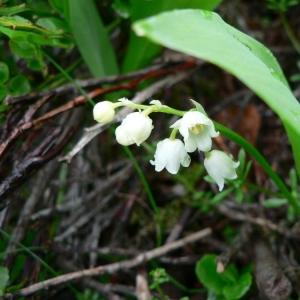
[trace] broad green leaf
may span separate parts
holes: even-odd
[[[69,48],[69,42],[66,41],[66,36],[62,32],[62,30],[50,30],[32,23],[25,19],[19,16],[15,16],[13,17],[4,17],[0,18],[0,31],[5,34],[16,42],[30,42],[39,45],[48,45],[61,47],[65,48]]]
[[[207,254],[201,258],[201,260],[197,262],[196,267],[196,274],[198,278],[207,289],[212,292],[218,295],[223,295],[226,300],[230,300],[239,299],[248,291],[252,283],[251,269],[250,271],[239,274],[236,268],[233,264],[228,265],[223,273],[217,273],[216,271],[217,265],[215,261],[216,255],[211,254]]]
[[[201,9],[208,10],[212,11],[213,10],[222,2],[224,1],[222,0],[201,0]]]
[[[226,268],[224,272],[220,273],[218,273],[218,277],[219,275],[226,283],[227,284],[233,284],[237,282],[239,276],[238,271],[234,264],[229,264]]]
[[[0,110],[1,114],[3,112],[5,112],[11,109],[11,106],[7,105],[0,105]],[[0,119],[0,123],[2,120],[4,119]]]
[[[9,94],[9,90],[8,89],[4,83],[0,83],[0,100],[1,102],[4,98],[5,100],[6,95]]]
[[[217,266],[215,261],[216,255],[212,254],[209,254],[205,255],[197,262],[195,271],[198,279],[207,289],[212,291],[217,294],[222,294],[223,288],[225,287],[226,283],[226,282],[216,271]]]
[[[125,19],[129,18],[131,14],[131,8],[128,0],[114,0],[112,7],[118,15]]]
[[[26,6],[27,5],[23,4],[22,5],[10,7],[0,7],[0,15],[8,16],[22,12],[29,10]]]
[[[225,299],[230,300],[240,299],[244,296],[251,286],[252,282],[252,277],[250,273],[246,273],[244,274],[239,276],[238,280],[235,283],[226,285],[223,290],[223,294],[225,297]]]
[[[37,50],[36,49],[36,45],[33,44],[26,41],[22,42],[17,42],[12,39],[9,42],[10,47],[12,52],[16,55],[22,58],[30,58],[34,56],[35,56]]]
[[[6,63],[2,62],[0,62],[0,83],[4,83],[8,80],[9,76],[9,69]]]
[[[27,78],[23,75],[17,75],[9,82],[9,86],[13,94],[13,95],[17,96],[22,95],[29,93],[31,89],[30,84]]]
[[[41,59],[32,58],[28,60],[28,66],[31,70],[38,71],[42,70],[45,66],[45,64],[43,60]]]
[[[22,58],[28,59],[28,66],[33,70],[41,70],[45,65],[43,58],[43,57],[40,46],[34,44],[34,43],[26,41],[22,42],[18,42],[14,40],[16,39],[10,39],[9,43],[12,53]]]
[[[118,74],[118,69],[115,54],[107,33],[93,0],[68,0],[68,16],[70,24],[69,24],[76,41],[76,43],[84,59],[90,70],[95,77],[102,77],[104,76]]]
[[[130,2],[132,3],[131,12],[131,22],[132,22],[166,11],[175,9],[186,8],[197,8],[209,10],[213,10],[222,0],[166,0],[163,1],[159,0],[148,1],[138,0],[134,0]],[[162,47],[154,44],[148,40],[141,38],[137,36],[132,32],[130,32],[130,36],[129,43],[126,55],[124,60],[123,67],[123,73],[133,71],[146,66],[150,64],[151,60],[161,51]]]
[[[9,278],[9,272],[7,268],[5,267],[0,266],[0,296],[1,296],[5,293],[3,293],[6,286],[8,282]]]
[[[61,36],[60,35],[57,39],[53,37],[54,38],[49,38],[45,36],[40,35],[29,32],[15,31],[8,29],[9,28],[0,27],[0,31],[9,36],[11,40],[12,40],[16,42],[28,42],[33,43],[37,45],[47,45],[60,47],[65,48],[69,48],[70,44],[69,42],[64,39],[60,39],[63,37]]]
[[[52,17],[48,17],[50,18],[40,18],[37,22],[36,24],[50,30],[56,31],[57,30],[69,31],[68,25],[65,21],[58,18]]]
[[[218,14],[212,12],[200,10],[190,10],[179,10],[160,14],[147,19],[136,22],[133,26],[136,33],[141,36],[144,36],[159,44],[178,51],[203,59],[216,65],[226,70],[234,75],[247,85],[251,89],[262,99],[279,115],[283,122],[291,142],[298,172],[300,175],[300,145],[299,141],[300,133],[300,105],[291,92],[279,65],[270,51],[260,43],[232,27],[223,21]]]
[[[0,26],[6,28],[10,29],[12,31],[22,31],[29,32],[45,36],[48,38],[56,37],[56,38],[60,36],[61,31],[54,31],[48,30],[45,28],[38,26],[35,24],[26,20],[26,19],[25,19],[18,16],[14,17],[1,17],[0,20]]]
[[[63,14],[64,12],[65,4],[67,0],[49,0],[50,4],[58,13]]]

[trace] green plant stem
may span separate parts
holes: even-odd
[[[167,300],[166,296],[160,286],[161,285],[157,285],[157,287],[156,288],[161,297],[162,300]]]
[[[43,266],[51,273],[55,276],[56,276],[60,275],[43,260],[29,249],[29,248],[25,246],[21,243],[16,240],[15,240],[7,233],[4,230],[0,229],[0,233],[8,239],[12,241],[36,260]],[[79,296],[79,295],[81,296],[83,295],[72,286],[73,285],[68,284],[67,285],[75,294]]]
[[[168,274],[167,275],[167,276],[169,279],[171,283],[172,283],[184,292],[194,294],[203,293],[207,290],[203,288],[204,289],[190,289],[186,287],[174,278]]]
[[[249,183],[245,182],[244,181],[243,185],[248,188],[252,190],[255,190],[259,192],[263,193],[267,195],[279,197],[282,197],[282,194],[278,192],[275,192],[271,191],[268,189],[263,188],[254,184]]]
[[[46,89],[51,89],[56,88],[56,87],[61,85],[65,82],[66,78],[64,74],[60,73],[54,79],[50,77],[45,79],[45,80],[42,84],[38,86],[37,90],[39,91],[43,91]],[[80,57],[79,59],[69,66],[64,70],[67,74],[70,74],[72,72],[82,63],[82,59]],[[70,80],[68,79],[67,79],[68,81]]]
[[[145,189],[147,195],[149,199],[151,207],[155,214],[158,222],[158,231],[159,229],[156,246],[158,247],[162,245],[162,234],[163,230],[162,223],[162,219],[155,201],[147,181],[139,165],[134,156],[128,147],[123,147],[125,152],[132,161],[135,168],[140,178]]]
[[[43,50],[42,51],[44,56],[47,57],[54,66],[67,78],[70,82],[74,84],[80,93],[87,99],[89,103],[93,106],[95,105],[95,103],[89,96],[77,83],[60,65],[49,55]]]
[[[0,258],[1,258],[9,254],[24,252],[28,251],[22,248],[21,249],[17,249],[11,250],[10,251],[0,252]],[[28,247],[26,248],[32,251],[41,251],[46,249],[46,247],[41,246],[38,246],[34,247]]]
[[[247,141],[233,131],[222,125],[218,123],[214,122],[216,129],[220,131],[222,135],[233,141],[239,145],[253,157],[260,165],[265,171],[268,175],[273,181],[275,185],[279,188],[286,198],[291,206],[293,207],[299,217],[300,217],[300,206],[299,201],[295,198],[293,196],[286,185],[281,179],[278,175],[271,167],[269,164],[256,148],[254,147]]]
[[[130,104],[126,103],[125,104],[121,102],[115,104],[115,107],[119,107],[124,106],[130,107],[133,109],[142,109],[146,111],[148,111],[147,114],[147,115],[151,113],[157,112],[171,114],[175,115],[183,117],[182,116],[187,112],[183,111],[177,110],[167,106],[154,105],[150,105],[136,104],[132,102]]]
[[[291,28],[287,20],[285,12],[281,11],[280,12],[280,17],[285,30],[290,40],[295,48],[299,54],[300,56],[300,44]]]

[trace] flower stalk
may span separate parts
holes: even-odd
[[[201,105],[192,100],[196,108],[187,112],[174,109],[162,104],[157,100],[152,100],[149,105],[145,105],[137,104],[125,98],[121,98],[117,103],[109,103],[105,101],[99,104],[102,110],[94,111],[94,118],[99,122],[109,122],[114,116],[116,107],[126,106],[139,111],[128,114],[120,126],[116,130],[117,141],[124,146],[135,144],[139,145],[145,141],[150,135],[153,128],[152,123],[152,119],[148,116],[154,112],[158,112],[176,115],[182,117],[171,126],[172,130],[170,137],[158,143],[154,158],[150,163],[155,166],[155,170],[159,172],[165,168],[172,174],[178,173],[180,166],[188,167],[190,163],[190,158],[187,152],[203,151],[206,157],[204,161],[204,165],[208,173],[215,181],[219,187],[220,192],[222,190],[226,179],[234,179],[237,177],[236,170],[240,162],[235,162],[230,155],[218,150],[211,150],[212,144],[212,139],[219,135],[218,130],[226,137],[238,144],[248,152],[261,166],[288,201],[300,217],[300,204],[296,195],[292,194],[287,186],[260,153],[248,142],[233,131],[209,119],[205,111]],[[176,137],[178,130],[184,139],[184,143]]]

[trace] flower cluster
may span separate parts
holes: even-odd
[[[105,101],[96,104],[93,111],[94,119],[100,123],[108,123],[113,120],[115,113],[115,109],[120,106],[128,106],[139,111],[128,114],[121,124],[116,130],[116,138],[119,143],[125,146],[134,144],[139,145],[149,137],[153,128],[152,120],[148,115],[153,112],[165,112],[183,116],[169,127],[173,129],[170,137],[158,143],[154,158],[150,163],[155,166],[155,170],[159,172],[166,168],[171,174],[175,174],[179,171],[180,165],[187,167],[190,165],[191,159],[188,153],[196,151],[203,151],[205,155],[204,165],[208,173],[215,181],[221,191],[224,186],[225,179],[234,179],[237,177],[236,170],[240,162],[234,162],[231,156],[219,150],[211,150],[212,146],[212,139],[219,135],[212,121],[207,116],[201,105],[193,101],[198,110],[193,110],[183,113],[161,104],[157,99],[150,102],[151,106],[138,105],[123,97],[116,103]],[[184,142],[175,138],[178,130],[183,137]]]

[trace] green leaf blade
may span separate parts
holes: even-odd
[[[144,36],[159,44],[178,51],[203,59],[216,65],[226,70],[234,75],[247,85],[251,89],[262,99],[279,115],[283,122],[291,142],[298,172],[300,175],[300,145],[299,141],[300,131],[300,105],[291,92],[284,77],[280,67],[273,55],[270,55],[270,51],[261,44],[227,24],[216,14],[206,11],[186,9],[163,13],[147,19],[136,22],[133,26],[136,33],[141,36]]]
[[[216,271],[217,266],[215,261],[216,255],[212,254],[208,254],[204,256],[197,262],[195,272],[200,282],[209,290],[214,292],[214,293],[219,295],[222,294],[223,289],[226,285],[226,282]]]
[[[107,33],[100,17],[97,12],[97,8],[92,0],[88,0],[84,1],[80,0],[69,0],[68,3],[68,13],[67,13],[72,31],[76,41],[78,48],[82,55],[90,70],[95,77],[101,77],[118,74],[118,69],[115,55]]]
[[[191,0],[187,1],[183,0],[175,0],[153,1],[147,1],[133,0],[131,9],[132,13],[131,20],[132,22],[166,11],[175,9],[188,8],[199,8],[208,10],[212,10],[223,0]],[[126,56],[124,61],[123,68],[124,73],[128,72],[133,71],[146,66],[150,64],[151,60],[161,51],[162,47],[149,41],[149,40],[141,38],[137,36],[132,32],[131,32]]]
[[[8,80],[9,76],[9,69],[6,63],[2,62],[0,62],[0,83],[4,83]]]
[[[7,268],[2,266],[0,266],[0,295],[1,297],[4,293],[4,290],[8,282],[9,278],[9,272]]]
[[[28,80],[25,76],[20,74],[11,79],[10,83],[9,81],[9,86],[14,96],[19,96],[24,95],[30,92],[31,88],[30,84]]]
[[[242,275],[241,275],[237,281],[233,284],[229,284],[224,287],[223,292],[224,295],[226,300],[240,299],[245,295],[250,288],[252,283],[252,277],[250,273],[246,273]]]

